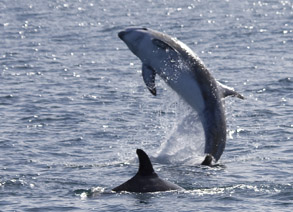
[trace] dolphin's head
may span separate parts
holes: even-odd
[[[144,28],[129,28],[125,30],[118,33],[119,38],[124,41],[130,50],[144,63],[150,63],[155,57],[161,61],[171,56],[165,53],[169,53],[171,50],[176,51],[171,47],[170,43],[174,42],[171,37],[162,33],[150,29]]]

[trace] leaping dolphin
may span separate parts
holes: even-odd
[[[223,85],[215,80],[198,56],[188,47],[183,43],[175,38],[157,31],[145,28],[128,28],[117,35],[125,42],[128,47],[142,62],[142,73],[143,79],[147,87],[152,94],[156,95],[155,79],[156,73],[197,112],[202,123],[205,135],[205,151],[206,156],[201,165],[211,165],[213,160],[218,161],[224,151],[226,140],[226,121],[222,99],[227,96],[235,96],[243,100],[243,96],[236,92],[233,89]]]
[[[165,191],[174,190],[182,190],[183,188],[170,182],[164,180],[158,177],[154,170],[150,160],[148,156],[143,150],[139,149],[137,149],[136,153],[137,153],[139,160],[139,169],[136,175],[129,180],[119,186],[118,186],[111,190],[118,192],[124,191],[133,192],[142,192],[140,193],[149,192]]]

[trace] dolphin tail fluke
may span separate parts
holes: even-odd
[[[202,165],[209,166],[213,165],[212,164],[213,157],[210,155],[206,155],[205,159],[204,160],[201,164]]]
[[[234,88],[229,87],[220,83],[221,82],[217,82],[219,88],[223,96],[223,98],[228,97],[226,96],[231,96],[241,98],[239,99],[244,99],[244,96],[243,96],[234,90]]]
[[[153,168],[152,164],[148,156],[143,150],[139,149],[137,149],[136,152],[138,156],[139,160],[139,169],[137,174],[144,176],[147,176],[155,174],[155,172]]]

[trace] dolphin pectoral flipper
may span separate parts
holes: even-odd
[[[156,94],[155,79],[156,73],[151,67],[144,64],[142,66],[142,73],[143,79],[147,87],[151,93],[155,96],[156,96]]]
[[[229,87],[217,81],[218,86],[221,92],[222,92],[223,98],[228,97],[226,96],[231,96],[241,98],[239,99],[244,99],[244,97],[240,94],[234,90],[234,88]]]

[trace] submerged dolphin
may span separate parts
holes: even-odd
[[[226,140],[226,122],[222,99],[223,98],[231,95],[243,99],[243,96],[236,92],[233,89],[223,85],[215,80],[198,56],[188,47],[183,43],[176,39],[165,34],[146,28],[130,28],[123,31],[119,32],[118,36],[125,42],[128,47],[142,62],[142,73],[143,79],[147,87],[153,95],[156,95],[155,79],[156,73],[198,113],[205,133],[205,149],[204,151],[206,155],[205,160],[201,163],[204,165],[210,165],[213,160],[218,161],[224,151]]]
[[[158,177],[154,170],[150,160],[148,156],[143,150],[139,149],[137,149],[136,153],[137,153],[139,160],[139,169],[136,175],[129,180],[119,186],[111,190],[118,192],[124,191],[133,192],[155,192],[160,191],[179,190],[184,189],[172,183],[164,180]]]

